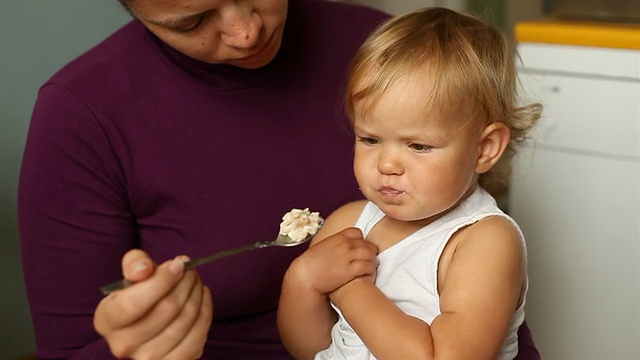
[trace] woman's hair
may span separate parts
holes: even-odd
[[[345,99],[347,112],[353,120],[355,113],[355,103],[360,102],[362,111],[367,112],[389,86],[399,79],[405,77],[416,79],[424,78],[428,85],[432,86],[429,97],[425,101],[425,108],[440,114],[447,114],[447,109],[470,109],[468,120],[463,126],[473,126],[479,131],[491,123],[500,122],[508,126],[511,134],[511,143],[499,163],[486,173],[480,176],[480,185],[496,196],[505,191],[510,175],[510,160],[515,152],[515,142],[521,142],[540,116],[542,106],[538,104],[518,106],[517,78],[512,50],[502,32],[473,17],[443,8],[426,8],[390,19],[373,32],[361,47],[352,61]]]
[[[117,0],[121,5],[127,12],[131,13],[130,9],[129,4],[128,4],[130,0]]]

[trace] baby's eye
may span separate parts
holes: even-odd
[[[379,143],[379,140],[375,139],[376,138],[364,137],[359,137],[358,136],[357,141],[362,143],[366,145],[375,145]]]
[[[414,143],[409,145],[411,149],[417,152],[429,152],[433,150],[433,149],[430,145],[420,144]]]

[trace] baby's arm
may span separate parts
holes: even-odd
[[[461,231],[458,245],[445,273],[439,278],[440,304],[442,314],[434,319],[432,326],[433,337],[440,355],[451,358],[495,359],[504,341],[514,311],[520,304],[525,282],[525,255],[518,231],[507,219],[500,217],[489,217]]]
[[[291,354],[298,359],[312,359],[317,352],[329,346],[331,340],[330,335],[331,327],[337,322],[337,316],[330,306],[327,294],[358,276],[375,274],[377,263],[377,248],[371,243],[364,240],[359,229],[345,227],[353,225],[355,219],[351,212],[355,205],[349,204],[335,212],[325,220],[323,227],[313,240],[309,249],[292,263],[284,278],[278,313],[278,325],[283,342]]]
[[[523,252],[517,231],[507,220],[493,216],[460,231],[453,239],[455,246],[452,257],[439,262],[439,284],[441,313],[430,326],[421,320],[406,314],[365,278],[355,279],[331,294],[331,298],[368,348],[379,360],[392,359],[495,359],[504,340],[513,312],[518,305],[524,281]]]

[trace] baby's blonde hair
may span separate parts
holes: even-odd
[[[471,110],[470,117],[463,126],[473,126],[478,132],[491,123],[500,122],[508,126],[512,139],[499,164],[480,176],[479,184],[497,197],[506,189],[510,173],[510,160],[515,152],[515,142],[523,140],[540,116],[541,104],[518,106],[517,79],[513,53],[503,33],[489,25],[471,16],[461,14],[445,8],[425,8],[392,18],[383,24],[371,34],[358,51],[352,62],[346,90],[346,110],[352,120],[355,115],[355,103],[362,101],[362,111],[366,112],[393,82],[408,75],[415,79],[421,76],[432,86],[429,97],[425,101],[425,109],[430,109],[445,115],[448,109],[457,109],[463,106]]]

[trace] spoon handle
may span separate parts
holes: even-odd
[[[263,242],[258,242],[232,249],[225,250],[195,259],[189,261],[184,264],[185,270],[189,270],[201,265],[236,254],[256,249],[264,248],[273,244],[272,240]],[[106,285],[100,288],[103,295],[107,295],[114,291],[123,289],[135,283],[125,278]]]
[[[247,251],[262,248],[268,246],[272,242],[259,242],[251,244],[232,249],[225,250],[206,256],[191,260],[184,264],[186,270],[192,269],[203,264],[207,263],[226,257]]]

